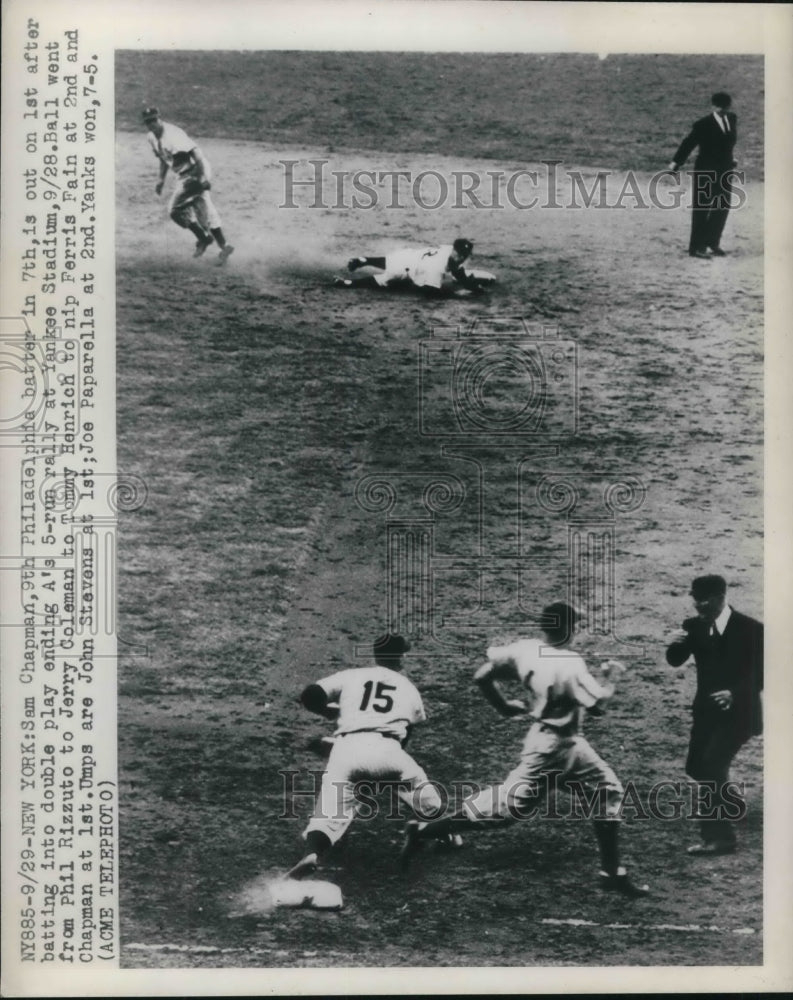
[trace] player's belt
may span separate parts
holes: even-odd
[[[393,739],[401,743],[403,739],[396,734],[382,731],[382,730],[372,728],[370,729],[362,729],[345,733],[336,734],[340,737],[345,737],[351,735],[356,735],[362,733],[374,733],[387,738]]]
[[[562,726],[554,726],[543,721],[539,720],[537,723],[543,731],[552,733],[559,736],[571,735],[575,730],[575,723],[568,723]]]

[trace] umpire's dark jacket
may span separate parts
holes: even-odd
[[[697,671],[697,690],[693,705],[694,729],[721,729],[733,738],[736,749],[751,737],[762,733],[762,712],[760,694],[763,688],[763,651],[764,633],[763,624],[733,609],[722,635],[710,636],[710,625],[699,617],[688,618],[683,623],[686,639],[670,644],[666,652],[666,660],[674,667],[680,666],[693,654]],[[732,707],[723,711],[710,700],[709,694],[726,689],[732,692]]]
[[[694,170],[723,172],[735,166],[733,152],[737,136],[737,116],[732,112],[727,112],[730,131],[725,133],[715,119],[714,115],[710,114],[694,123],[690,132],[682,142],[673,158],[675,164],[680,167],[687,159],[695,147],[699,149],[694,165]]]

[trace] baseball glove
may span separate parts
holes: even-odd
[[[193,196],[197,196],[210,189],[211,185],[208,180],[190,179],[185,183],[184,190],[186,195]]]

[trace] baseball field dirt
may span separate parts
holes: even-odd
[[[760,58],[198,53],[119,53],[117,61],[117,366],[119,470],[146,480],[147,503],[123,519],[120,540],[119,742],[123,964],[127,967],[534,966],[748,966],[763,962],[762,739],[745,746],[733,767],[747,804],[737,856],[691,860],[684,849],[698,838],[688,808],[666,820],[640,814],[654,784],[682,783],[694,668],[671,669],[663,658],[668,636],[691,611],[688,585],[700,571],[726,575],[735,607],[762,619],[763,359],[763,78]],[[625,864],[653,893],[635,904],[598,892],[595,837],[585,819],[544,817],[498,832],[470,834],[459,852],[426,852],[406,877],[396,867],[402,821],[385,813],[354,825],[323,869],[346,897],[341,912],[282,909],[235,917],[235,901],[253,878],[281,875],[297,858],[320,756],[315,745],[332,727],[298,706],[302,685],[355,662],[356,651],[388,627],[400,590],[389,590],[392,533],[409,522],[431,533],[432,600],[421,604],[411,583],[400,621],[420,624],[405,671],[422,693],[429,718],[411,741],[411,751],[438,783],[496,781],[516,762],[526,722],[500,719],[470,683],[487,645],[523,635],[538,607],[567,593],[575,531],[598,527],[610,547],[602,561],[619,641],[589,632],[580,637],[584,655],[618,655],[629,668],[606,715],[586,721],[587,738],[638,796],[621,830]],[[561,385],[578,385],[576,413],[548,380],[548,418],[563,428],[556,437],[455,431],[454,383],[440,343],[477,333],[497,339],[524,327],[561,346]],[[698,261],[685,255],[690,212],[617,198],[630,174],[643,192],[718,87],[732,92],[740,120],[739,167],[745,169],[744,203],[728,220],[722,260]],[[433,171],[431,178],[555,170],[562,202],[576,170],[589,189],[608,170],[608,206],[457,208],[451,196],[434,211],[406,197],[393,209],[383,183],[371,208],[346,208],[332,171]],[[158,171],[137,116],[152,102],[196,139],[214,167],[213,194],[235,252],[224,269],[191,257],[193,238],[173,225],[154,189]],[[474,263],[498,275],[488,295],[427,299],[417,294],[336,290],[331,283],[352,255],[449,242],[459,234],[475,240]],[[517,382],[499,370],[482,404],[497,426]],[[296,187],[288,209],[288,178],[311,179],[310,161],[327,160],[326,188]],[[542,501],[542,484],[577,483],[579,506]],[[629,481],[634,502],[603,506],[604,484]],[[465,80],[466,101],[429,101],[440,90],[455,93]],[[668,100],[646,106],[639,99],[663,84]],[[658,199],[673,199],[674,181],[658,181]],[[432,508],[424,490],[445,483]],[[381,479],[399,494],[390,509]]]

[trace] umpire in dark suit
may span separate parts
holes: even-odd
[[[694,123],[690,132],[679,146],[669,169],[676,174],[694,149],[698,148],[692,180],[692,217],[689,256],[709,258],[708,250],[715,256],[724,256],[720,242],[729,211],[733,172],[736,165],[733,154],[737,136],[737,116],[729,109],[732,103],[729,95],[720,91],[712,96],[713,112]]]
[[[690,590],[698,615],[683,621],[682,632],[668,647],[665,658],[673,667],[681,666],[693,655],[697,672],[697,689],[693,705],[693,721],[685,773],[698,782],[712,782],[715,786],[711,809],[706,810],[711,818],[700,820],[702,843],[689,848],[689,854],[706,855],[730,853],[735,850],[735,833],[732,823],[721,812],[725,805],[721,792],[735,754],[749,738],[762,732],[763,644],[763,624],[731,608],[726,601],[726,582],[722,576],[710,575],[695,578]],[[734,800],[731,814],[735,816]]]

